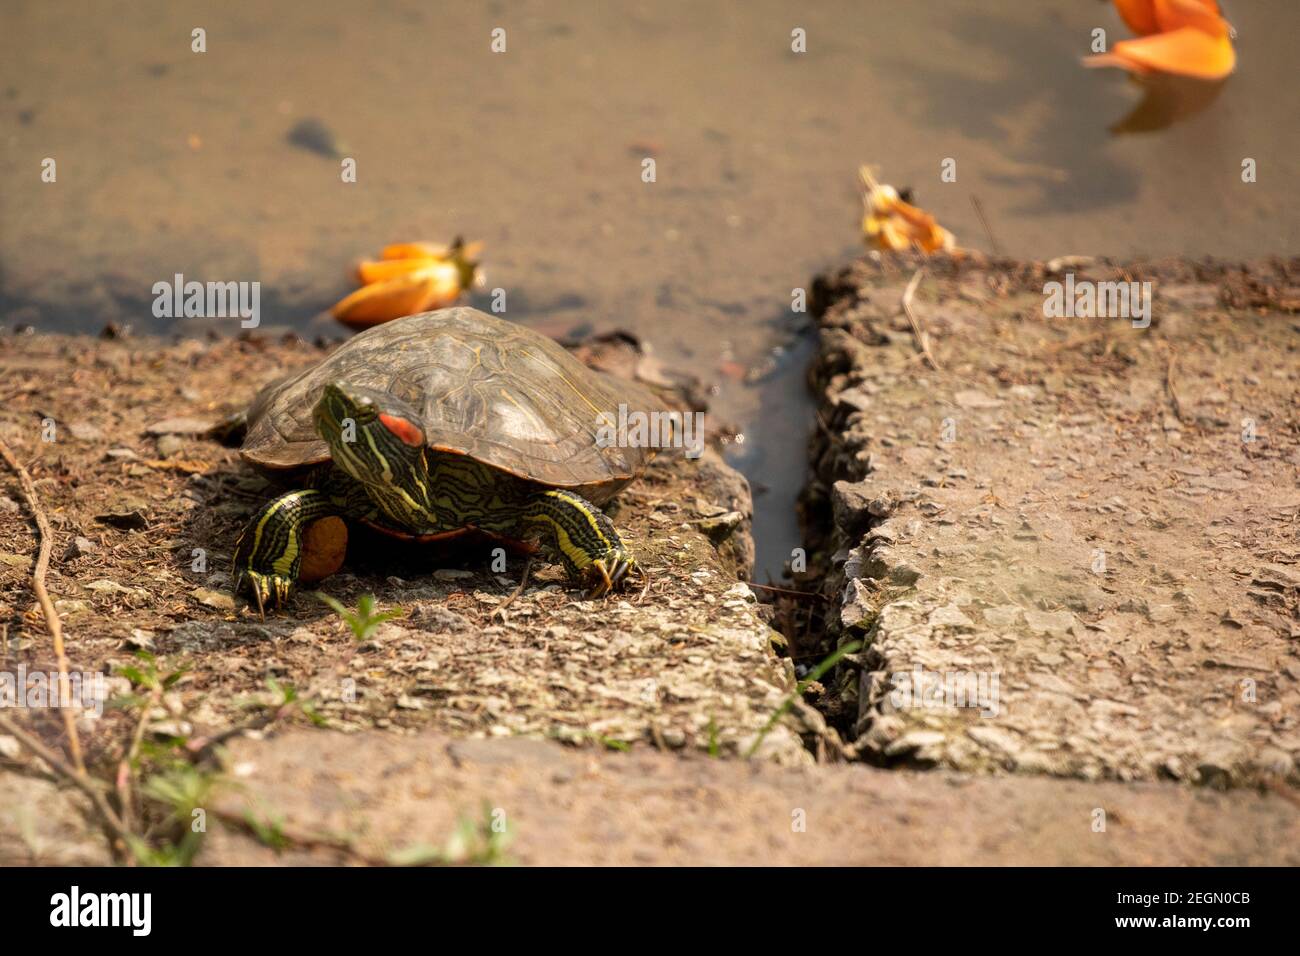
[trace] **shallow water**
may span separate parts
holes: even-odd
[[[857,165],[878,163],[883,181],[905,186],[969,247],[991,249],[971,201],[978,196],[1000,251],[1013,255],[1106,254],[1253,256],[1295,252],[1298,200],[1294,52],[1300,6],[1289,0],[1236,1],[1224,9],[1238,31],[1239,70],[1216,94],[1180,100],[1188,114],[1160,131],[1115,135],[1107,131],[1140,103],[1142,92],[1121,73],[1080,68],[1093,26],[1128,35],[1110,4],[1088,0],[946,2],[441,4],[422,2],[200,3],[152,0],[119,5],[6,1],[0,19],[0,322],[91,333],[111,320],[148,330],[166,326],[150,314],[153,283],[172,278],[261,281],[262,324],[306,328],[309,318],[348,290],[347,264],[389,241],[462,235],[486,241],[486,287],[507,289],[507,315],[550,332],[622,326],[647,337],[661,357],[716,386],[713,419],[738,423],[746,439],[731,454],[759,488],[760,580],[776,575],[797,539],[791,503],[804,475],[803,445],[812,415],[801,379],[808,340],[792,337],[791,290],[858,250]],[[357,161],[358,182],[344,185],[330,147]],[[1241,183],[1242,158],[1258,161],[1258,183]],[[944,157],[957,159],[957,183],[939,182]],[[807,53],[790,52],[791,29],[807,31]],[[193,28],[206,29],[207,53],[190,52]],[[57,183],[40,181],[43,158],[57,160]],[[491,30],[506,29],[506,53],[490,52]],[[199,326],[237,331],[237,319],[210,319]],[[656,182],[641,181],[645,158],[656,160]],[[307,119],[318,132],[290,136]]]

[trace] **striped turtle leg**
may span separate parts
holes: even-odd
[[[307,525],[322,517],[339,513],[338,501],[318,490],[306,489],[289,492],[271,501],[254,516],[236,543],[233,572],[235,577],[234,589],[237,594],[246,580],[261,612],[272,599],[276,605],[284,603],[297,583],[302,555],[302,534]]]
[[[630,573],[641,574],[636,560],[626,548],[609,518],[597,507],[578,494],[562,489],[545,489],[536,492],[523,502],[518,514],[523,536],[538,536],[565,568],[570,578],[589,588],[587,597],[600,597],[621,586]]]

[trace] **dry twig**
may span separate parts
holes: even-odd
[[[995,237],[983,209],[982,204],[976,195],[972,194],[970,198],[976,212],[980,220],[990,244],[993,254],[997,256],[1002,256],[1000,246]]]
[[[1180,422],[1187,423],[1188,419],[1186,418],[1181,400],[1177,390],[1175,365],[1177,356],[1171,345],[1165,377],[1165,386],[1172,404],[1175,415]]]
[[[40,505],[36,490],[29,473],[18,460],[4,440],[0,437],[0,455],[18,478],[30,512],[38,528],[38,553],[32,576],[32,589],[42,609],[47,627],[52,637],[59,673],[60,710],[63,716],[72,764],[77,771],[84,775],[85,769],[76,723],[75,709],[71,705],[70,681],[60,619],[46,588],[45,582],[53,541],[53,534],[46,516]]]
[[[901,300],[902,308],[908,319],[919,350],[932,369],[939,371],[940,367],[931,350],[928,335],[921,326],[912,308],[912,299],[917,287],[924,275],[924,266],[917,269],[907,286]]]
[[[490,616],[493,620],[499,618],[504,623],[506,619],[505,611],[513,602],[523,594],[528,581],[534,558],[530,555],[527,560],[518,585],[492,612]]]

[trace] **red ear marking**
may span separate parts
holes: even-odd
[[[422,446],[424,442],[424,437],[420,429],[406,419],[386,414],[380,414],[379,420],[392,434],[409,446]]]

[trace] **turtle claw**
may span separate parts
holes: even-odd
[[[246,568],[241,574],[236,590],[246,581],[257,605],[260,616],[264,617],[268,604],[278,608],[287,603],[292,593],[293,583],[290,579],[273,573],[265,574]]]
[[[619,548],[592,562],[585,571],[584,576],[589,587],[585,595],[585,599],[596,599],[605,597],[614,591],[620,589],[630,575],[640,578],[644,575],[633,556],[625,550]]]

